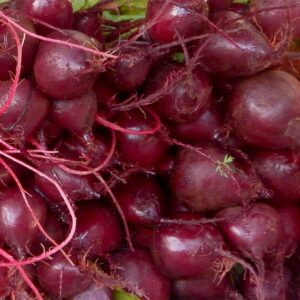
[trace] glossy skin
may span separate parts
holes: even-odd
[[[122,47],[122,50],[115,54],[119,56],[109,68],[104,76],[108,77],[116,89],[120,91],[129,91],[134,89],[138,87],[143,83],[147,76],[150,70],[152,63],[152,59],[149,55],[145,47],[132,46]]]
[[[113,300],[113,294],[111,290],[108,287],[101,285],[94,284],[89,287],[89,288],[78,294],[70,298],[67,299],[69,300]]]
[[[233,127],[237,135],[250,145],[255,146],[260,148],[279,149],[299,147],[300,143],[299,133],[300,129],[299,117],[300,117],[300,82],[290,74],[280,71],[269,71],[245,80],[239,83],[235,88],[230,100],[228,110],[228,120]]]
[[[249,256],[255,261],[263,259],[265,257],[269,257],[276,254],[276,249],[278,249],[279,242],[282,237],[281,220],[280,216],[274,208],[266,204],[258,203],[251,205],[251,207],[247,208],[240,206],[230,208],[226,208],[218,213],[217,216],[224,219],[220,223],[221,228],[228,242],[233,248],[249,258]]]
[[[37,277],[40,284],[50,295],[63,298],[70,297],[83,291],[90,286],[91,282],[84,273],[81,272],[78,266],[72,266],[64,257],[61,253],[57,253],[53,255],[51,260],[44,261],[37,263]]]
[[[24,12],[33,18],[40,20],[53,26],[62,29],[67,29],[71,28],[73,19],[73,12],[71,2],[67,0],[17,0],[17,8]],[[40,24],[37,24],[37,28],[40,33],[47,34],[53,30],[49,28]]]
[[[161,92],[161,97],[152,106],[158,113],[163,118],[170,121],[181,123],[192,121],[198,118],[208,106],[212,87],[205,73],[198,69],[194,69],[190,74],[185,67],[168,64],[159,68],[149,76],[149,79],[146,83],[146,93],[149,95],[157,93],[159,95]]]
[[[77,250],[80,254],[86,254],[90,257],[95,257],[100,256],[117,249],[120,247],[122,239],[121,227],[117,218],[108,208],[96,202],[89,202],[87,203],[81,203],[77,211],[76,210],[77,223],[76,232],[72,242],[72,247]]]
[[[199,275],[205,270],[208,272],[213,269],[215,263],[222,258],[220,252],[225,246],[223,239],[216,227],[212,225],[196,225],[170,224],[168,225],[162,225],[154,232],[151,250],[155,264],[159,270],[169,278],[178,278],[191,277]]]
[[[16,66],[17,49],[15,40],[13,36],[5,25],[1,24],[0,29],[0,42],[1,46],[0,53],[0,66],[1,64],[0,73],[0,80],[7,80],[11,78],[11,73],[15,74]],[[22,46],[22,74],[27,74],[32,70],[34,62],[35,56],[38,46],[38,39],[34,38],[27,35]],[[11,17],[18,20],[17,23],[24,28],[30,32],[35,33],[35,29],[33,24],[30,20],[12,15]],[[21,43],[24,35],[21,32],[17,31]]]
[[[199,59],[201,65],[204,70],[210,73],[216,73],[225,76],[249,76],[265,69],[271,65],[273,60],[272,57],[272,49],[269,43],[259,31],[248,21],[239,14],[231,12],[218,12],[212,17],[212,21],[225,33],[214,32],[203,42],[199,42],[199,47],[202,47]],[[236,19],[239,21],[232,21]]]
[[[6,243],[17,255],[22,257],[25,253],[27,248],[37,235],[39,231],[38,227],[28,209],[18,189],[16,188],[11,188],[2,192],[0,202],[0,240]],[[33,192],[30,192],[32,196],[27,195],[27,199],[35,215],[43,227],[43,225],[46,219],[46,202],[40,196]]]
[[[294,203],[300,201],[300,158],[299,154],[289,151],[256,151],[251,156],[251,160],[258,175],[262,180],[266,187],[273,191],[273,198],[275,202],[281,204]]]
[[[176,124],[170,127],[174,137],[179,140],[186,143],[196,144],[202,142],[212,142],[218,129],[222,126],[222,118],[220,112],[211,106],[202,113],[196,120],[179,124]]]
[[[84,12],[77,12],[74,16],[73,26],[72,28],[85,34],[96,38],[101,41],[102,39],[101,25],[102,25],[101,19],[98,14],[98,13],[94,14],[86,12],[82,11]]]
[[[44,163],[39,166],[39,170],[47,175],[54,180],[58,181],[60,185],[67,194],[72,201],[89,200],[96,199],[100,197],[95,187],[91,177],[87,176],[74,175],[63,170],[57,165],[50,163]],[[49,199],[50,203],[58,204],[62,204],[63,200],[56,188],[47,180],[37,175],[35,177],[35,182],[38,189]]]
[[[149,225],[154,224],[159,222],[164,204],[164,198],[163,191],[153,177],[142,175],[144,174],[140,174],[131,177],[126,180],[126,184],[119,185],[115,187],[114,193],[120,205],[125,216],[127,221],[136,224],[145,225]]]
[[[31,134],[37,130],[46,116],[49,108],[48,101],[43,94],[34,87],[32,83],[25,79],[18,84],[14,100],[6,111],[6,112],[0,115],[0,124],[2,133],[8,136],[15,135],[18,142],[22,142]],[[9,94],[12,83],[11,81],[3,81],[0,86],[0,107],[3,106]]]
[[[136,248],[134,252],[124,250],[113,255],[113,260],[119,268],[115,271],[120,277],[123,280],[127,283],[127,285],[131,286],[135,289],[137,288],[145,294],[149,300],[168,300],[170,291],[170,284],[168,280],[162,275],[159,272],[155,267],[152,261],[150,256],[145,252]],[[147,298],[141,297],[141,300],[145,300]]]
[[[271,0],[257,0],[255,1],[251,1],[252,5],[251,10],[255,12],[254,16],[256,21],[258,25],[271,41],[275,36],[277,40],[281,40],[285,38],[288,33],[289,28],[292,33],[291,39],[300,39],[300,19],[299,21],[300,13],[300,0],[278,0],[275,2]]]
[[[170,177],[170,185],[174,194],[178,201],[182,203],[189,208],[200,212],[218,209],[236,205],[240,203],[246,203],[254,199],[258,198],[263,191],[263,187],[259,179],[255,176],[250,176],[247,172],[243,170],[243,166],[234,161],[229,165],[231,169],[227,169],[227,176],[223,175],[218,171],[216,162],[224,160],[226,153],[215,147],[207,147],[200,149],[207,157],[191,150],[181,150],[176,161],[174,170]],[[235,172],[228,172],[235,169]]]
[[[45,93],[53,98],[64,99],[68,99],[75,98],[87,92],[92,85],[97,75],[97,71],[93,65],[94,55],[86,51],[59,44],[41,41],[34,65],[34,73],[37,86]],[[82,33],[72,30],[64,30],[64,32],[55,32],[51,33],[46,37],[66,41],[71,43],[99,48],[99,44],[94,40]]]
[[[164,0],[150,0],[148,3],[146,19],[150,27],[148,32],[153,42],[158,43],[168,43],[178,39],[176,32],[182,37],[188,37],[200,34],[206,27],[206,22],[204,18],[208,16],[208,5],[206,0],[182,0],[176,1],[178,5],[174,3],[170,2],[166,5]]]
[[[70,131],[71,132],[79,135],[91,130],[95,120],[97,112],[97,100],[96,96],[91,90],[86,93],[78,97],[74,98],[70,100],[59,100],[59,99],[52,101],[52,104],[50,112],[50,116],[53,122],[58,125]]]
[[[121,133],[117,133],[117,145],[122,162],[123,161],[126,163],[143,167],[153,167],[159,163],[164,157],[168,148],[168,144],[160,137],[156,134],[152,135],[140,135]],[[153,128],[152,121],[152,117],[147,114],[146,118],[140,111],[136,111],[129,114],[123,114],[118,117],[118,124],[124,128],[135,130],[148,130]]]

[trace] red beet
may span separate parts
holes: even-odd
[[[151,259],[147,253],[141,250],[136,249],[135,252],[125,251],[124,250],[113,255],[113,259],[116,264],[118,268],[116,272],[127,284],[129,286],[134,290],[139,289],[149,300],[168,300],[170,291],[170,284],[168,280],[163,276],[159,272],[155,267]],[[146,297],[140,297],[141,300],[145,300]]]
[[[208,14],[208,8],[207,1],[199,0],[181,0],[174,2],[166,2],[163,0],[150,0],[148,3],[147,14],[146,18],[149,27],[148,32],[153,41],[159,43],[168,43],[178,39],[177,33],[182,37],[190,37],[201,33],[205,29],[206,21],[205,19]]]
[[[153,177],[137,174],[127,179],[125,184],[121,184],[116,186],[114,193],[120,205],[125,216],[127,221],[136,224],[145,225],[154,224],[159,222],[164,204],[164,196],[162,191],[160,187]]]
[[[93,84],[96,77],[97,71],[93,63],[94,61],[94,55],[86,51],[68,46],[55,43],[50,43],[46,41],[41,41],[34,66],[34,73],[37,86],[45,93],[53,98],[64,99],[74,98],[86,93]],[[65,30],[62,32],[55,32],[51,33],[46,37],[68,42],[79,45],[84,45],[87,47],[99,48],[99,44],[93,39],[80,32],[72,30]]]
[[[300,84],[298,80],[288,73],[274,70],[263,73],[244,80],[236,86],[230,100],[228,114],[228,119],[237,134],[247,143],[256,147],[269,148],[277,148],[281,149],[288,148],[299,147],[300,143],[299,134],[300,130],[299,116],[300,118]]]
[[[92,284],[89,288],[81,292],[70,298],[67,299],[72,300],[113,300],[113,294],[111,290],[107,287],[103,285],[97,284]]]
[[[228,158],[228,154],[217,148],[213,147],[205,147],[200,150],[202,154],[192,150],[184,150],[180,151],[176,161],[174,170],[170,177],[172,189],[174,194],[178,200],[189,208],[198,211],[214,210],[226,207],[249,202],[252,199],[257,199],[264,191],[262,184],[256,176],[243,169],[242,165],[232,157],[231,162],[226,166],[219,164]]]
[[[217,228],[210,224],[188,225],[180,224],[170,224],[168,225],[162,225],[154,232],[152,246],[152,255],[157,268],[164,274],[170,278],[179,278],[196,276],[213,270],[217,263],[221,263],[221,250],[225,248],[225,244],[221,235]]]
[[[97,257],[105,254],[120,247],[122,238],[121,228],[117,218],[108,208],[96,202],[81,203],[77,211],[76,212],[77,222],[76,232],[71,245],[81,254],[86,254],[90,257]]]

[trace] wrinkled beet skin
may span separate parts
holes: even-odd
[[[64,99],[75,98],[87,92],[92,85],[96,77],[97,73],[93,64],[94,56],[90,53],[82,50],[59,44],[41,41],[34,65],[34,73],[37,86],[45,93],[53,98]],[[64,41],[76,44],[99,48],[98,43],[82,33],[72,30],[64,30],[64,33],[56,32],[50,33],[47,37]]]
[[[266,187],[273,191],[273,199],[276,203],[281,204],[300,202],[300,155],[291,151],[256,151],[250,156],[254,167],[257,173],[262,180]]]
[[[228,109],[228,121],[233,127],[235,131],[244,141],[250,145],[262,148],[277,149],[291,148],[300,146],[300,84],[298,80],[288,73],[274,70],[263,73],[249,78],[237,84],[231,97]]]
[[[143,167],[152,167],[157,165],[164,157],[168,148],[168,143],[156,134],[152,135],[140,135],[121,133],[117,133],[117,145],[121,159],[126,163],[137,165]],[[152,118],[149,114],[145,117],[141,112],[134,112],[127,115],[121,115],[118,119],[118,124],[124,128],[132,130],[148,130],[153,128],[152,122]]]
[[[271,41],[275,37],[279,40],[285,39],[289,29],[292,33],[291,39],[296,40],[300,38],[300,0],[257,0],[255,1],[251,1],[252,6],[251,8],[254,13],[254,18],[258,25]]]
[[[0,204],[0,240],[6,243],[16,254],[20,256],[24,255],[30,244],[34,240],[38,233],[39,229],[31,214],[28,209],[20,192],[17,188],[10,188],[10,189],[3,191],[0,196],[1,199]],[[27,199],[37,219],[43,227],[46,218],[46,203],[40,196],[33,192],[30,192],[31,196],[27,195]]]
[[[182,37],[188,37],[199,34],[206,28],[206,21],[201,16],[208,17],[208,5],[206,0],[183,0],[175,1],[179,4],[177,5],[171,2],[166,5],[164,0],[150,0],[148,3],[146,19],[150,27],[148,32],[153,42],[162,43],[168,43],[178,39],[176,32]]]
[[[86,274],[81,273],[79,267],[70,265],[61,253],[58,253],[53,255],[51,260],[37,263],[37,274],[38,280],[40,284],[50,295],[64,298],[72,296],[79,293],[83,291],[90,286],[91,282],[88,278]]]
[[[217,171],[217,161],[223,161],[226,153],[214,147],[207,147],[200,150],[211,159],[209,159],[198,153],[192,150],[181,150],[178,155],[174,170],[170,177],[170,184],[173,188],[174,194],[179,201],[189,208],[198,211],[216,210],[222,208],[248,202],[252,199],[257,199],[263,190],[262,184],[257,177],[248,175],[235,161],[228,166],[234,171],[226,176]]]
[[[134,252],[126,251],[121,251],[113,255],[113,259],[114,263],[118,266],[116,273],[130,286],[137,288],[145,293],[149,300],[168,300],[170,291],[170,282],[162,275],[159,272],[155,267],[152,261],[150,256],[145,252],[136,248]],[[141,300],[145,300],[144,296]]]
[[[138,87],[143,83],[147,76],[150,70],[152,64],[152,60],[147,51],[144,47],[132,46],[123,48],[117,55],[119,56],[108,69],[104,75],[109,79],[117,90],[122,91],[129,91],[134,89]]]
[[[74,98],[71,100],[68,99],[64,100],[54,100],[51,107],[50,114],[52,121],[62,127],[76,134],[81,134],[91,130],[95,120],[97,112],[97,100],[96,96],[92,91],[88,91],[88,92],[81,96]]]
[[[63,170],[57,165],[50,163],[44,163],[39,166],[39,170],[54,180],[57,181],[68,196],[72,201],[89,200],[96,199],[100,196],[96,190],[93,182],[91,176],[83,176],[71,174]],[[64,203],[62,198],[57,190],[54,185],[50,183],[47,179],[41,177],[41,176],[35,175],[35,182],[37,187],[48,199],[52,203],[56,204],[60,204]]]
[[[76,212],[77,222],[76,232],[73,239],[72,244],[73,248],[77,250],[80,254],[86,254],[90,257],[95,257],[103,255],[118,248],[121,244],[122,238],[122,234],[119,222],[115,215],[107,208],[95,202],[82,203]]]
[[[125,216],[127,221],[136,224],[145,225],[149,225],[154,224],[159,222],[164,202],[164,197],[163,192],[158,184],[154,178],[145,176],[141,174],[130,177],[126,180],[126,184],[116,186],[114,193],[120,205]]]
[[[14,38],[6,26],[1,24],[0,29],[0,41],[1,45],[0,54],[0,66],[1,64],[0,73],[0,80],[7,80],[11,78],[11,73],[15,74],[16,64],[17,50]],[[21,67],[22,74],[26,74],[31,71],[34,63],[35,55],[37,51],[38,45],[38,39],[34,38],[27,35],[22,46],[22,69]],[[22,17],[18,17],[14,15],[12,17],[18,20],[18,24],[23,27],[30,32],[35,33],[35,29],[32,22]],[[17,31],[21,43],[24,35],[21,32]]]
[[[266,204],[257,203],[247,208],[241,206],[226,208],[218,213],[217,217],[221,218],[220,225],[228,243],[236,250],[237,250],[248,258],[250,257],[255,261],[263,259],[264,257],[268,258],[276,255],[276,251],[278,248],[280,240],[282,237],[282,231],[280,215],[278,213],[274,208]]]
[[[178,278],[191,277],[199,275],[205,271],[208,273],[213,270],[214,264],[221,259],[220,253],[225,244],[221,235],[215,226],[211,225],[193,225],[171,224],[169,225],[162,225],[154,232],[151,250],[154,261],[158,269],[169,278]]]
[[[213,20],[220,29],[224,30],[224,34],[217,32],[210,34],[207,39],[199,42],[199,48],[202,48],[199,61],[204,70],[210,73],[216,73],[225,76],[245,76],[252,75],[269,67],[273,62],[275,58],[271,51],[273,51],[269,43],[259,31],[248,21],[240,15],[232,12],[219,12],[214,15]],[[236,19],[239,21],[231,21]]]
[[[17,8],[31,17],[39,20],[61,29],[70,29],[72,24],[73,18],[73,12],[71,2],[67,0],[16,0]],[[50,28],[37,23],[36,27],[39,32],[44,35],[52,31]]]
[[[184,67],[177,65],[168,64],[156,70],[150,75],[145,87],[146,93],[149,95],[157,93],[159,95],[161,90],[162,94],[161,97],[152,106],[154,110],[156,110],[161,117],[167,120],[182,123],[192,121],[198,118],[208,106],[212,87],[206,74],[198,68],[195,69],[191,72]]]

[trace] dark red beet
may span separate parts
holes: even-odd
[[[117,145],[121,159],[126,163],[131,164],[138,165],[142,167],[152,167],[156,165],[163,159],[168,148],[168,144],[160,137],[156,134],[152,135],[139,135],[123,133],[118,133],[117,138]],[[129,114],[123,114],[118,117],[118,124],[122,127],[126,129],[141,131],[145,130],[149,130],[153,127],[152,122],[152,118],[149,114],[145,115],[142,112],[136,111]]]
[[[83,291],[90,286],[91,280],[87,278],[87,275],[81,272],[79,266],[72,266],[61,253],[58,253],[53,255],[51,260],[43,261],[37,263],[37,277],[40,284],[51,296],[61,297],[64,298],[72,296],[79,293]]]
[[[123,47],[120,51],[116,53],[118,57],[108,69],[104,76],[108,76],[108,77],[115,87],[120,91],[129,91],[136,88],[140,86],[146,78],[149,72],[150,68],[152,64],[152,59],[148,53],[147,49],[145,47],[131,46]]]
[[[47,119],[46,118],[36,133],[35,137],[37,141],[47,149],[53,148],[51,147],[58,142],[60,137],[62,133],[62,128]]]
[[[143,248],[150,249],[152,243],[152,239],[153,233],[155,229],[150,227],[134,226],[135,227],[131,227],[130,233],[131,231],[131,237],[134,244],[135,245],[138,247]]]
[[[121,207],[127,221],[136,224],[144,225],[153,224],[159,222],[164,204],[164,196],[162,191],[160,187],[153,177],[148,176],[141,174],[137,174],[127,179],[125,184],[121,184],[116,186],[114,193]]]
[[[83,95],[82,95],[71,100],[68,99],[64,100],[56,100],[52,101],[52,105],[50,111],[50,115],[52,122],[70,131],[71,132],[79,135],[91,131],[96,117],[97,111],[97,100],[96,95],[91,91],[89,91]]]
[[[57,181],[68,196],[72,201],[89,200],[96,199],[100,196],[96,189],[96,185],[90,176],[84,176],[76,175],[69,173],[53,163],[44,163],[39,166],[39,170],[54,180]],[[63,203],[63,199],[53,184],[52,185],[49,181],[37,175],[35,177],[35,182],[39,190],[48,198],[50,202],[56,204]]]
[[[197,68],[190,72],[186,68],[179,65],[172,65],[168,64],[158,69],[148,77],[150,78],[146,83],[146,92],[148,95],[161,93],[161,98],[153,104],[153,108],[159,113],[159,115],[168,120],[181,123],[192,121],[198,118],[208,106],[212,86],[211,85],[206,74]]]
[[[83,50],[64,45],[42,41],[40,44],[34,66],[34,73],[37,86],[45,93],[53,98],[64,99],[74,98],[86,93],[93,84],[96,77],[97,71],[94,65],[95,58],[93,54]],[[51,33],[46,37],[68,42],[93,48],[99,48],[99,44],[93,39],[80,32],[72,30],[65,30],[62,32],[55,32]]]
[[[0,240],[4,242],[19,256],[23,256],[33,240],[35,239],[39,231],[39,229],[34,219],[29,211],[21,194],[17,188],[11,189],[3,191],[0,196],[1,197],[0,206]],[[31,196],[27,195],[27,199],[38,221],[43,225],[46,219],[46,203],[40,196],[33,192],[29,192]]]
[[[291,151],[255,151],[251,157],[255,170],[267,188],[271,189],[273,193],[273,198],[277,203],[282,204],[300,201],[300,155]]]
[[[204,70],[208,72],[221,74],[224,76],[240,76],[251,75],[263,70],[270,66],[274,61],[275,57],[272,53],[273,50],[268,42],[255,26],[250,23],[247,19],[238,14],[231,12],[219,12],[214,15],[213,20],[222,31],[222,34],[218,31],[211,33],[205,41],[199,43],[199,48],[201,48],[200,57],[200,63]]]
[[[103,75],[106,73],[101,73],[100,75],[95,82],[93,89],[97,97],[98,103],[101,106],[106,107],[110,104],[114,103],[115,99],[116,96],[118,92],[114,86],[113,88],[113,86],[106,76]]]
[[[166,2],[163,0],[150,0],[148,3],[147,14],[146,18],[149,27],[148,32],[153,41],[159,43],[167,43],[178,39],[177,33],[182,37],[188,37],[200,34],[206,27],[206,18],[208,14],[208,6],[207,1],[199,0],[181,0],[174,2]]]
[[[125,251],[124,250],[113,255],[113,259],[119,268],[116,271],[119,276],[126,282],[127,286],[132,287],[133,291],[137,289],[144,293],[145,297],[140,297],[141,300],[168,300],[170,291],[170,285],[169,281],[158,272],[149,256],[146,252],[136,249],[135,252]]]
[[[67,299],[70,300],[113,300],[113,294],[111,290],[107,287],[103,285],[92,284],[89,288],[70,298]]]
[[[235,88],[229,104],[228,118],[235,131],[244,141],[253,146],[265,148],[286,148],[299,147],[300,143],[299,133],[300,131],[300,125],[299,121],[300,115],[300,84],[298,80],[288,73],[274,70],[257,75],[240,82]]]
[[[167,225],[161,225],[154,233],[152,247],[152,255],[157,268],[164,274],[170,278],[179,278],[196,276],[202,274],[204,272],[208,273],[214,269],[217,263],[221,263],[221,251],[225,246],[222,236],[215,226],[208,224],[191,225],[177,224],[169,224]]]
[[[72,243],[73,248],[77,249],[82,254],[86,254],[90,257],[97,257],[105,254],[120,247],[122,239],[122,234],[119,222],[115,215],[107,208],[100,204],[95,202],[81,203],[76,213],[77,221],[76,233],[75,234]]]
[[[174,137],[182,142],[188,143],[195,144],[202,142],[210,142],[214,140],[215,135],[222,124],[222,118],[220,112],[211,106],[206,110],[195,120],[191,122],[187,122],[180,124],[175,124],[170,127]]]
[[[9,282],[8,269],[6,268],[1,268],[0,271],[0,297],[6,298],[4,297],[9,295]]]
[[[17,8],[28,15],[35,19],[39,20],[50,25],[63,29],[67,29],[71,28],[73,19],[73,12],[71,2],[67,0],[17,0]],[[43,34],[46,34],[52,31],[50,28],[37,23],[36,26],[39,32]]]
[[[14,136],[17,143],[23,142],[31,134],[38,129],[47,114],[49,106],[46,98],[34,87],[32,83],[25,79],[18,84],[15,96],[12,102],[4,113],[0,114],[0,121],[1,131],[7,136]],[[0,107],[4,106],[8,98],[12,83],[11,81],[3,81],[0,86]]]
[[[279,41],[285,38],[289,30],[291,30],[292,35],[291,39],[296,40],[300,38],[300,0],[279,0],[275,1],[269,0],[257,0],[255,1],[250,1],[251,5],[251,9],[254,13],[254,18],[258,25],[262,30],[272,41],[275,37]]]
[[[222,218],[220,225],[227,240],[233,249],[237,250],[246,257],[251,259],[256,263],[265,258],[276,255],[276,251],[278,248],[279,243],[282,237],[281,219],[279,213],[272,207],[266,204],[256,203],[249,207],[236,207],[226,208],[218,213],[217,217]]]
[[[231,300],[238,299],[242,300],[242,297],[234,289],[228,277],[226,277],[219,283],[214,280],[214,278],[204,277],[198,277],[200,278],[195,278],[179,279],[173,282],[172,288],[172,292],[173,296],[172,300],[209,300],[222,299]],[[205,270],[202,271],[205,273]]]
[[[209,6],[210,12],[221,10],[227,10],[229,7],[232,1],[230,0],[208,0],[208,4]]]
[[[0,80],[7,80],[11,78],[11,74],[15,74],[16,66],[17,49],[14,37],[9,30],[7,26],[1,24],[0,29],[0,42],[1,46],[0,53],[0,66],[1,64],[0,73]],[[27,35],[22,45],[22,73],[25,74],[31,71],[33,66],[34,60],[38,45],[38,40]],[[35,31],[33,23],[25,18],[12,15],[13,19],[17,19],[18,24],[30,32],[35,33]],[[23,39],[23,33],[17,30],[17,31],[21,44]]]
[[[264,191],[263,187],[260,181],[256,176],[248,174],[248,170],[243,170],[243,166],[236,161],[233,161],[226,166],[222,167],[222,163],[226,157],[226,153],[219,149],[214,147],[207,147],[200,150],[204,155],[192,150],[184,150],[180,151],[176,161],[174,170],[171,175],[171,184],[173,192],[178,200],[189,208],[198,211],[214,210],[243,203],[247,203],[252,199],[258,198]]]
[[[102,23],[101,19],[98,13],[95,14],[82,11],[81,12],[77,12],[74,16],[73,27],[73,29],[81,32],[89,36],[90,36],[94,37],[99,39],[98,40],[102,41],[103,38],[102,35],[101,27]]]

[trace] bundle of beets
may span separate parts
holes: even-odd
[[[300,300],[300,81],[300,0],[260,0],[246,1],[216,0],[121,0],[84,1],[54,0],[0,0],[0,286],[0,299],[135,300]]]

